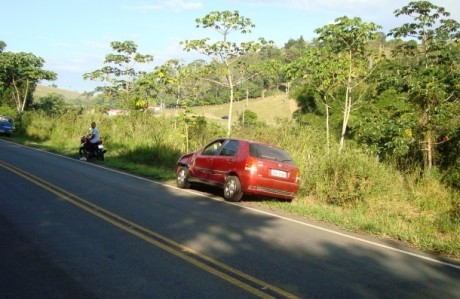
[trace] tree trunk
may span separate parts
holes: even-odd
[[[343,149],[345,144],[345,138],[346,130],[351,111],[352,101],[352,54],[350,51],[349,56],[349,65],[348,76],[346,92],[344,109],[343,114],[343,119],[341,136],[340,141],[339,152],[340,154]]]
[[[351,105],[352,101],[351,96],[351,88],[347,86],[343,115],[343,119],[341,135],[340,140],[339,153],[342,151],[345,145],[345,136],[349,118],[351,111]]]
[[[432,132],[431,130],[427,130],[427,131],[425,135],[424,145],[425,143],[424,156],[424,167],[425,171],[429,173],[431,170],[433,165],[433,161],[432,156],[433,151]]]
[[[227,68],[227,80],[229,84],[230,94],[230,100],[228,116],[227,127],[227,137],[230,137],[231,132],[232,118],[233,105],[234,93],[234,88],[231,73],[228,65]]]
[[[330,149],[330,135],[329,118],[329,106],[327,102],[327,97],[325,94],[323,98],[326,111],[326,133],[327,149],[329,155]]]
[[[15,91],[13,94],[16,104],[19,122],[21,122],[23,113],[24,112],[28,94],[29,86],[29,80],[26,80],[26,87],[24,93],[24,95],[22,95],[18,86],[16,80],[13,80],[13,84]]]

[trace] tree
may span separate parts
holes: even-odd
[[[4,52],[3,51],[6,47],[7,46],[5,42],[0,40],[0,53]]]
[[[6,52],[2,52],[0,55],[0,84],[2,87],[0,90],[4,93],[10,93],[16,105],[16,110],[20,121],[27,104],[31,101],[33,92],[37,84],[42,80],[56,80],[57,76],[54,72],[45,70],[43,69],[44,59],[31,53],[19,52],[20,53]]]
[[[238,119],[242,126],[252,126],[256,124],[258,116],[257,115],[254,111],[247,109],[246,109],[239,115]]]
[[[134,87],[133,83],[138,76],[146,72],[136,71],[134,67],[136,63],[148,63],[154,60],[152,55],[143,55],[137,52],[137,45],[131,41],[125,41],[123,42],[115,41],[110,44],[115,53],[107,54],[104,61],[105,66],[90,73],[85,73],[82,77],[86,80],[97,80],[103,82],[107,82],[111,85],[102,87],[98,87],[97,90],[106,93],[106,94],[119,96],[122,100],[124,106],[136,106],[136,99],[132,94]]]
[[[375,68],[375,54],[366,48],[369,41],[378,38],[377,30],[382,27],[373,23],[366,23],[357,17],[351,19],[347,17],[336,18],[334,23],[315,30],[315,32],[319,34],[318,41],[331,47],[331,51],[341,56],[344,60],[346,67],[346,75],[342,83],[345,88],[345,95],[344,99],[342,128],[340,138],[340,142],[339,153],[344,147],[344,145],[347,128],[353,106],[359,102],[363,94],[359,95],[355,98],[354,90],[366,80],[369,75]],[[372,65],[369,61],[373,61]]]
[[[193,50],[211,57],[215,64],[211,63],[210,66],[217,66],[214,70],[216,72],[220,71],[217,67],[223,65],[222,73],[218,73],[223,80],[219,80],[205,79],[229,89],[230,93],[230,103],[228,116],[227,135],[230,136],[231,132],[234,91],[235,86],[239,85],[248,80],[254,77],[256,73],[251,73],[243,72],[244,68],[238,65],[242,57],[258,51],[268,43],[264,39],[260,38],[258,42],[253,41],[237,43],[227,40],[231,32],[238,32],[242,34],[250,33],[255,26],[250,19],[239,15],[239,11],[226,11],[215,11],[210,13],[203,18],[196,19],[197,27],[210,28],[215,30],[222,36],[222,40],[212,43],[209,38],[197,40],[187,40],[183,42],[184,50],[189,51]],[[236,77],[238,73],[240,76]]]
[[[330,126],[329,122],[330,112],[330,98],[336,100],[335,95],[336,89],[340,82],[342,82],[346,76],[346,70],[347,62],[342,56],[335,53],[327,46],[319,47],[308,47],[303,53],[300,58],[292,62],[285,67],[286,76],[291,79],[301,79],[309,88],[307,89],[314,92],[313,97],[318,96],[325,108],[326,122],[326,143],[329,151],[330,145]]]
[[[285,60],[286,58],[287,62],[292,62],[300,58],[308,46],[307,42],[304,40],[303,36],[300,36],[299,39],[295,40],[291,38],[287,43],[286,42],[283,49]]]
[[[429,172],[433,165],[433,159],[436,142],[442,134],[442,126],[453,116],[448,112],[453,111],[449,106],[454,103],[458,103],[459,89],[458,85],[460,74],[458,66],[458,58],[450,54],[455,53],[448,48],[455,46],[452,40],[460,38],[460,26],[458,22],[452,19],[446,19],[450,14],[443,8],[434,5],[427,1],[414,1],[394,12],[396,17],[407,16],[413,19],[413,23],[407,23],[390,31],[389,35],[399,38],[415,38],[419,43],[402,43],[394,49],[394,56],[404,62],[404,68],[399,70],[404,81],[408,96],[408,100],[416,106],[418,111],[418,129],[421,135],[424,168]]]
[[[51,115],[56,114],[63,114],[66,112],[67,108],[67,104],[66,104],[64,96],[62,95],[52,93],[52,94],[47,95],[39,98],[35,103],[34,108],[42,110],[46,113]]]

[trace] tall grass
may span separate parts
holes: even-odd
[[[287,119],[281,119],[276,124],[251,127],[234,127],[233,136],[266,142],[285,148],[301,170],[301,187],[298,195],[292,203],[265,201],[255,203],[285,210],[293,213],[336,224],[344,228],[397,239],[422,249],[460,258],[460,197],[458,192],[441,184],[435,173],[428,176],[420,176],[420,172],[416,170],[402,174],[389,165],[381,163],[352,144],[348,144],[346,150],[338,155],[337,144],[332,143],[331,148],[326,148],[325,133],[319,128],[300,126]],[[189,150],[194,150],[214,138],[225,135],[225,128],[218,123],[200,118],[188,122],[179,118],[142,113],[135,113],[128,116],[109,117],[101,114],[86,113],[82,114],[74,113],[54,117],[38,112],[28,112],[24,116],[19,138],[24,142],[77,157],[80,136],[86,133],[92,121],[96,121],[107,150],[106,165],[162,180],[173,180],[175,164],[179,156]]]

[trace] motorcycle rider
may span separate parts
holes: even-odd
[[[100,141],[101,141],[99,134],[99,132],[96,126],[96,122],[92,121],[90,131],[87,137],[91,139],[83,145],[85,146],[88,152],[92,152]],[[86,161],[86,157],[81,157],[80,160],[85,161]]]

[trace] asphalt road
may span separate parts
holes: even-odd
[[[257,208],[254,202],[228,203],[218,196],[206,194],[196,190],[182,190],[153,181],[104,168],[99,164],[67,158],[0,140],[0,298],[272,298],[460,298],[460,262],[431,255],[408,248],[399,243],[341,231],[334,227]]]

